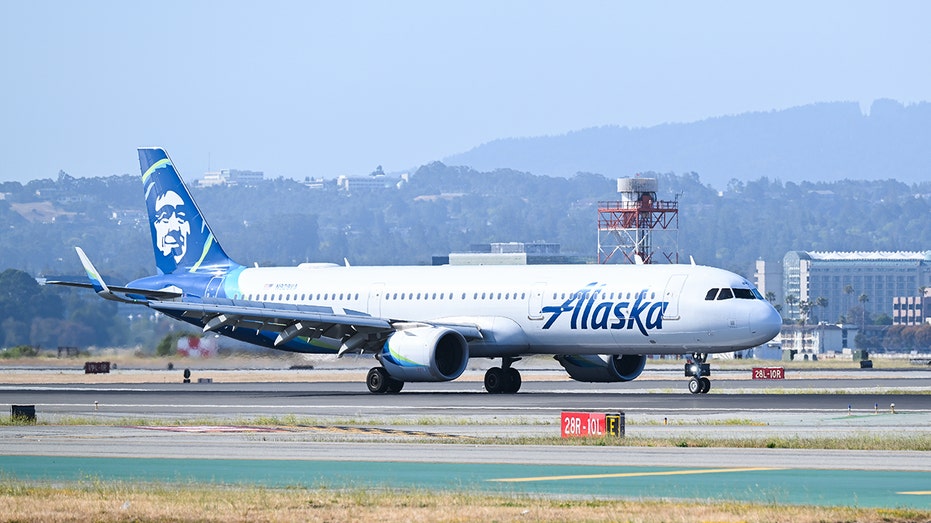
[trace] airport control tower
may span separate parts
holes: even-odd
[[[598,216],[598,259],[600,264],[613,263],[637,263],[638,259],[648,263],[678,263],[678,200],[668,201],[657,200],[656,195],[658,184],[656,178],[618,178],[617,185],[620,200],[599,203]]]

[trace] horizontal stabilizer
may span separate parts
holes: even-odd
[[[140,296],[150,300],[167,300],[179,298],[183,295],[181,292],[169,290],[154,290],[138,288],[111,286],[106,286],[111,294],[118,293],[136,296]],[[95,286],[89,283],[64,281],[46,281],[46,285],[54,285],[74,287],[92,289],[96,290]],[[133,301],[128,299],[124,300],[119,301]]]
[[[147,289],[142,289],[122,287],[109,287],[105,282],[83,250],[79,247],[74,247],[91,283],[64,282],[60,281],[49,281],[45,284],[79,287],[94,289],[97,294],[108,300],[130,303],[145,303],[150,299],[159,300],[172,299],[181,297],[182,293],[175,291],[155,291]],[[128,295],[127,297],[117,296],[114,292]]]

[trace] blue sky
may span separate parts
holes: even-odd
[[[388,172],[408,169],[498,138],[556,134],[599,125],[643,126],[789,107],[822,101],[859,101],[864,108],[879,97],[910,103],[931,100],[931,2],[784,1],[776,2],[429,1],[353,2],[122,2],[31,2],[10,0],[0,8],[0,163],[0,181],[56,178],[59,168],[79,177],[139,172],[135,146],[164,145],[186,178],[198,177],[210,167],[264,170],[267,176],[305,177],[368,173],[380,164]]]

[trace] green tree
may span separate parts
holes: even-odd
[[[813,307],[813,303],[808,300],[802,300],[798,302],[800,317],[799,323],[803,326],[805,326],[808,320]]]
[[[818,307],[823,311],[825,310],[829,303],[829,301],[826,297],[820,296],[815,300],[814,305]],[[819,315],[818,317],[819,321],[823,321],[823,318]]]
[[[40,286],[36,280],[26,272],[14,269],[8,269],[0,273],[0,316],[3,320],[0,328],[3,332],[2,343],[6,346],[25,344],[38,345],[49,343],[56,324],[63,316],[63,303],[56,290]]]
[[[861,323],[860,321],[861,333],[864,329],[867,321],[867,316],[866,305],[869,301],[869,297],[866,293],[861,293],[858,298],[858,302],[860,303],[861,311]]]

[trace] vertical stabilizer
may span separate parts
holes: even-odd
[[[218,274],[226,272],[238,265],[231,261],[219,244],[164,149],[160,148],[139,148],[138,152],[146,202],[157,268],[162,275],[183,272]]]

